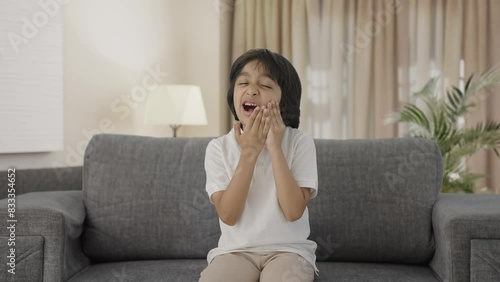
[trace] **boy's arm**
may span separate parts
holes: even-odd
[[[289,221],[295,221],[301,218],[309,200],[311,192],[311,188],[299,186],[288,166],[287,162],[282,150],[282,141],[285,130],[285,126],[282,119],[278,103],[272,101],[269,105],[270,112],[271,128],[266,143],[271,158],[278,200],[280,206],[285,218]]]
[[[215,192],[211,197],[219,217],[225,224],[232,226],[236,224],[243,210],[248,193],[252,176],[253,176],[256,160],[256,158],[246,158],[241,156],[232,178],[227,188],[223,191]]]
[[[240,125],[236,121],[233,126],[236,138],[241,150],[240,158],[234,173],[226,190],[213,193],[211,199],[214,204],[219,217],[225,224],[232,226],[236,224],[240,217],[244,207],[257,159],[265,144],[267,135],[270,127],[268,117],[269,111],[256,108],[251,116],[243,134],[240,131]]]
[[[299,187],[288,167],[285,157],[282,150],[275,150],[274,152],[270,152],[278,200],[280,206],[285,217],[289,221],[295,221],[301,218],[306,207],[310,196],[310,188],[304,187]]]

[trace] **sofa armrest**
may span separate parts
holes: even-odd
[[[3,223],[15,228],[1,228],[0,232],[2,272],[0,276],[0,281],[66,281],[72,276],[86,267],[90,261],[81,251],[80,241],[85,215],[85,209],[82,191],[57,191],[53,192],[34,192],[20,195],[15,198],[15,222],[9,222],[8,204],[7,199],[0,200],[0,213]],[[6,257],[12,252],[11,248],[15,248],[15,275],[6,271],[12,267],[6,264],[12,259]],[[9,246],[8,242],[14,241],[15,245]]]
[[[429,264],[442,281],[448,282],[457,281],[500,281],[500,195],[440,194],[433,208],[432,220],[436,245],[436,250],[433,258]]]
[[[34,169],[16,169],[16,195],[18,196],[25,193],[34,192],[77,190],[82,190],[82,166],[77,166],[75,167],[58,167]],[[0,171],[0,184],[9,183],[8,180],[9,171]],[[6,198],[8,193],[8,189],[0,189],[0,199]]]

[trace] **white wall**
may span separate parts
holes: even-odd
[[[214,1],[200,0],[105,0],[72,0],[63,7],[64,21],[64,151],[30,154],[0,154],[0,171],[8,167],[31,168],[74,166],[81,165],[84,151],[92,135],[103,132],[108,133],[142,135],[162,137],[172,135],[169,127],[144,125],[142,121],[145,105],[145,88],[150,88],[149,84],[158,83],[196,84],[201,87],[209,125],[180,128],[178,136],[218,136],[227,132],[227,108],[225,98],[226,85],[221,85],[220,73],[224,72],[220,65],[221,48],[220,43],[220,29],[221,19]]]
[[[49,151],[62,150],[64,141],[63,128],[63,13],[53,13],[50,18],[45,12],[40,13],[40,5],[34,1],[0,1],[0,39],[0,72],[0,153],[43,152]],[[28,19],[25,15],[37,15]]]

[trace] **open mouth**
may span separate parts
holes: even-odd
[[[250,116],[257,106],[258,105],[252,102],[246,102],[244,103],[243,104],[243,108],[245,115]]]

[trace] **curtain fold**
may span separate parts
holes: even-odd
[[[358,1],[334,0],[330,1],[316,1],[310,4],[308,23],[311,31],[309,45],[310,60],[308,78],[310,85],[308,94],[315,112],[311,114],[307,129],[317,138],[377,138],[398,136],[398,125],[388,125],[383,123],[387,114],[397,109],[398,95],[398,87],[397,42],[396,15],[400,10],[394,1],[380,1],[376,0]]]

